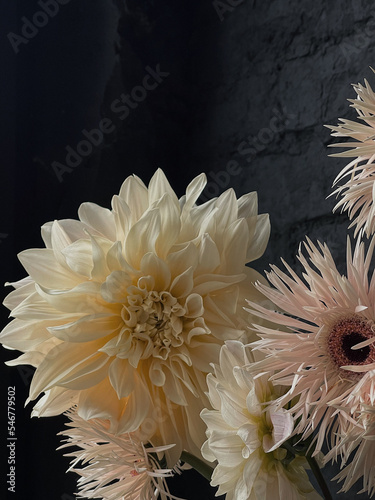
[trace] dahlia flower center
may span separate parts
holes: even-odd
[[[330,332],[328,339],[328,350],[333,362],[339,367],[350,365],[366,365],[374,362],[375,358],[375,348],[373,344],[367,345],[357,349],[352,348],[360,343],[372,338],[375,336],[372,325],[362,319],[353,317],[341,320],[334,325]],[[352,378],[362,377],[362,373],[356,373],[348,370],[344,370],[346,375]]]
[[[182,335],[184,323],[183,318],[186,312],[185,308],[180,304],[178,300],[167,291],[160,292],[153,290],[149,291],[135,286],[128,287],[128,294],[126,302],[123,306],[121,315],[133,345],[143,359],[153,356],[163,359],[167,358],[171,348],[179,347],[185,342]]]

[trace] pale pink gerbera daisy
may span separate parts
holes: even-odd
[[[363,228],[368,236],[375,232],[375,209],[374,205],[375,193],[375,166],[374,162],[375,156],[375,94],[365,79],[365,86],[358,84],[353,86],[357,94],[357,99],[351,100],[351,106],[355,108],[362,123],[344,119],[340,119],[338,126],[327,126],[333,131],[332,136],[337,137],[349,137],[355,140],[354,142],[346,142],[329,145],[331,147],[342,147],[351,149],[343,152],[331,155],[336,157],[355,158],[342,170],[334,181],[334,186],[344,180],[344,182],[332,193],[342,195],[341,199],[337,204],[334,209],[346,210],[352,222],[350,227],[356,226],[355,235]]]
[[[114,436],[108,429],[108,422],[99,419],[83,420],[74,409],[66,413],[70,420],[65,430],[59,433],[67,438],[66,443],[59,448],[73,447],[78,448],[66,455],[73,458],[69,471],[75,472],[81,476],[78,481],[80,498],[99,498],[105,500],[155,500],[159,497],[163,500],[176,498],[169,491],[166,478],[172,476],[176,473],[182,473],[178,463],[173,469],[167,469],[161,466],[160,462],[165,451],[174,445],[169,445],[157,447],[144,446],[137,432]]]
[[[266,355],[265,359],[249,366],[251,373],[268,373],[273,383],[288,387],[287,393],[274,403],[281,407],[288,403],[294,404],[291,410],[296,420],[296,433],[303,433],[306,439],[320,423],[316,438],[316,451],[320,450],[330,427],[334,431],[333,435],[337,442],[348,419],[355,419],[359,406],[364,400],[372,404],[375,398],[375,344],[374,322],[375,318],[375,274],[369,283],[368,274],[375,241],[373,239],[366,256],[363,242],[357,242],[353,256],[349,240],[347,250],[347,277],[340,274],[326,245],[319,244],[320,250],[309,240],[305,246],[311,262],[307,261],[300,249],[298,258],[304,267],[303,282],[286,263],[289,276],[273,265],[267,278],[275,288],[269,288],[259,283],[259,289],[281,309],[286,312],[271,311],[252,303],[253,312],[277,325],[273,328],[253,325],[262,339],[251,344]]]

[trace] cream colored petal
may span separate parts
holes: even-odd
[[[204,313],[204,309],[203,300],[201,296],[195,293],[191,293],[187,298],[184,306],[186,310],[185,314],[184,315],[185,318],[196,318],[202,316]]]
[[[114,217],[111,211],[96,204],[90,202],[86,202],[81,204],[78,210],[78,215],[80,220],[88,226],[95,229],[98,233],[112,241],[116,241],[116,235],[115,228]]]
[[[270,232],[271,228],[268,214],[260,214],[258,218],[255,232],[252,239],[251,244],[248,249],[246,257],[247,262],[251,262],[261,257],[266,249],[269,240]]]
[[[107,312],[109,307],[101,298],[100,293],[100,284],[94,282],[88,281],[78,285],[70,290],[48,290],[36,284],[36,287],[38,294],[45,302],[56,310],[68,313],[81,313],[92,314],[102,312]],[[25,301],[18,307],[22,307]]]
[[[247,225],[245,219],[240,219],[233,222],[224,232],[224,241],[223,254],[224,258],[220,268],[221,273],[232,274],[238,274],[243,272],[244,264],[246,261],[246,255],[249,242],[249,238],[247,230]]]
[[[244,195],[238,199],[238,218],[246,218],[256,216],[258,212],[258,197],[257,192],[251,192]]]
[[[43,325],[43,322],[29,323],[31,322],[15,319],[5,326],[5,327],[0,334],[0,342],[6,347],[14,349],[18,349],[24,351],[32,350],[42,342],[48,339],[50,336],[47,330]]]
[[[30,400],[35,399],[40,393],[53,387],[60,384],[58,382],[78,368],[89,364],[93,356],[106,356],[103,354],[95,354],[98,348],[98,343],[95,341],[86,343],[84,349],[82,345],[63,343],[53,348],[45,357],[45,358],[38,367],[35,373],[30,386]]]
[[[83,239],[87,237],[87,233],[85,231],[86,225],[79,221],[72,219],[62,219],[64,220],[59,220],[59,224],[63,229],[70,239],[72,243],[73,242],[79,239]],[[51,237],[53,222],[48,222],[42,226],[41,231],[43,240],[47,248],[52,248],[52,237]]]
[[[185,297],[191,293],[193,286],[193,268],[188,268],[181,274],[174,279],[171,285],[170,290],[171,294],[176,298]]]
[[[140,267],[143,275],[146,276],[153,276],[155,281],[154,284],[155,290],[161,292],[167,290],[169,287],[171,279],[171,274],[168,265],[161,259],[155,254],[150,252],[144,255],[141,261]]]
[[[132,225],[132,214],[130,209],[128,205],[122,197],[118,196],[113,196],[112,201],[112,206],[115,225],[116,231],[116,240],[117,240],[123,243],[125,240],[130,229]]]
[[[119,399],[127,397],[132,393],[135,388],[135,376],[137,376],[135,369],[131,366],[127,360],[116,358],[111,363],[109,370],[109,376],[110,382],[112,386],[116,392]]]
[[[160,217],[162,221],[159,234],[155,246],[158,256],[165,260],[171,248],[177,240],[180,232],[180,212],[179,208],[169,194],[164,194],[160,200],[154,205],[159,211]]]
[[[78,415],[85,420],[89,420],[95,418],[110,419],[112,426],[109,431],[117,432],[115,426],[119,419],[123,408],[123,403],[118,398],[107,377],[97,385],[89,389],[79,392],[78,409]]]
[[[155,209],[147,212],[130,230],[125,243],[124,251],[126,260],[130,265],[136,269],[139,269],[143,255],[149,252],[155,252],[155,244],[159,234],[161,224],[159,211]]]
[[[58,326],[47,327],[50,334],[66,342],[76,342],[74,343],[88,342],[99,339],[111,334],[115,334],[123,325],[123,322],[120,316],[109,314],[95,314],[91,315],[87,315],[74,322],[68,323]]]
[[[140,377],[136,376],[134,379],[134,390],[126,400],[123,412],[119,420],[117,432],[121,433],[126,432],[131,432],[137,430],[148,414],[151,403],[149,392],[147,387]]]
[[[64,388],[56,387],[46,392],[46,393],[37,403],[33,408],[31,415],[33,417],[48,417],[57,415],[61,415],[65,411],[69,409],[76,404],[77,400],[77,393],[71,391]]]
[[[106,278],[105,283],[101,284],[100,292],[102,297],[106,302],[115,303],[121,303],[125,302],[128,294],[127,288],[132,285],[132,280],[126,272],[120,270],[114,271]]]
[[[193,179],[187,187],[186,192],[186,196],[185,201],[182,212],[182,218],[192,209],[199,197],[203,191],[207,183],[207,176],[203,173]]]
[[[149,196],[149,202],[150,206],[155,202],[161,199],[164,194],[168,194],[173,202],[178,209],[179,205],[177,197],[165,175],[163,171],[159,168],[152,177],[149,184],[148,188]]]
[[[236,196],[234,190],[230,188],[219,196],[219,197],[216,201],[215,205],[218,209],[216,214],[218,231],[222,234],[224,230],[237,220],[238,214],[238,205]]]
[[[239,274],[230,276],[215,274],[207,274],[205,275],[201,275],[194,279],[194,285],[193,292],[203,296],[213,292],[216,292],[232,285],[241,281],[245,278],[245,274]]]
[[[93,267],[91,274],[91,278],[96,281],[104,281],[106,277],[110,272],[106,263],[106,255],[112,245],[109,240],[104,240],[98,237],[91,236],[92,249]]]
[[[59,288],[64,289],[71,288],[78,284],[81,280],[77,275],[60,265],[56,260],[53,250],[49,249],[29,249],[18,254],[18,257],[21,263],[33,280],[39,284],[48,288],[54,289]]]
[[[110,365],[110,361],[108,357],[102,354],[98,354],[92,357],[89,362],[85,363],[73,370],[67,375],[61,378],[58,383],[58,387],[63,387],[70,390],[81,391],[95,386],[101,382],[104,378],[108,376],[108,370]]]
[[[51,320],[56,319],[57,322],[63,317],[68,319],[78,316],[76,312],[68,314],[66,312],[62,313],[49,304],[41,297],[39,293],[35,292],[27,298],[12,311],[11,316],[15,318],[24,319],[25,321],[40,320]]]
[[[175,252],[171,253],[167,256],[166,262],[171,272],[171,277],[174,279],[185,271],[190,267],[195,271],[198,261],[198,251],[196,246],[193,242],[189,242]]]
[[[30,295],[35,292],[35,285],[34,281],[30,281],[32,282],[28,282],[23,286],[19,287],[15,290],[9,293],[4,300],[3,305],[10,310],[12,310],[16,307],[22,302]]]
[[[143,215],[149,207],[148,195],[148,191],[146,187],[139,177],[135,176],[131,176],[126,179],[122,185],[120,190],[119,195],[126,203],[129,207],[131,211],[132,220],[132,224],[138,221]]]
[[[209,274],[214,272],[219,266],[221,261],[219,252],[217,246],[208,233],[203,233],[199,239],[199,242],[197,246],[199,254],[198,257],[198,265],[196,270],[196,274]]]
[[[86,239],[77,240],[62,250],[62,253],[65,259],[66,263],[73,272],[90,279],[92,273],[93,265],[92,248],[92,244],[90,240]]]

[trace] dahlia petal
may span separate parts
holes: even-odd
[[[185,307],[186,311],[184,317],[189,318],[196,318],[200,317],[204,315],[204,309],[203,300],[201,296],[195,293],[191,293],[186,299],[184,307]]]
[[[36,320],[51,320],[56,319],[57,322],[63,317],[67,318],[67,312],[60,313],[53,307],[44,300],[38,292],[34,292],[28,297],[12,311],[11,316],[20,319],[24,319],[25,321]],[[69,315],[71,316],[75,316],[78,314],[76,312]]]
[[[205,233],[200,236],[199,240],[198,249],[199,253],[198,258],[198,265],[196,271],[197,274],[210,274],[214,272],[219,266],[221,261],[219,252],[217,247],[215,243],[209,235],[210,234]]]
[[[63,249],[62,253],[65,258],[66,263],[72,271],[81,275],[88,278],[91,277],[91,273],[93,268],[92,247],[90,240],[86,239],[80,239],[72,243],[68,246]]]
[[[167,257],[166,262],[171,272],[171,276],[173,279],[182,274],[187,268],[191,268],[195,270],[197,266],[198,256],[198,250],[192,241],[183,246],[183,248],[171,253]]]
[[[135,369],[129,364],[128,360],[124,360],[117,358],[111,362],[109,370],[109,378],[112,386],[116,392],[119,399],[129,396],[133,391],[135,387]]]
[[[60,325],[47,327],[47,329],[52,335],[61,340],[68,342],[88,342],[102,338],[110,334],[114,334],[123,324],[121,317],[111,314],[93,314],[84,316],[73,322]]]
[[[226,228],[224,235],[224,255],[226,256],[219,270],[228,274],[237,274],[243,271],[243,264],[246,260],[246,256],[249,238],[246,221],[244,219],[240,219],[234,221],[231,225]]]
[[[64,387],[70,390],[79,391],[87,389],[97,385],[105,378],[107,377],[110,364],[110,361],[107,356],[100,354],[94,356],[86,363],[84,363],[72,371],[67,375],[61,378],[58,382],[58,387]]]
[[[211,343],[207,344],[201,343],[196,347],[190,349],[190,357],[192,364],[197,370],[201,370],[203,372],[208,372],[210,369],[210,360],[218,357],[220,350],[221,345]]]
[[[46,392],[40,400],[34,406],[30,416],[35,417],[48,417],[62,414],[65,411],[71,408],[76,402],[76,393],[72,391],[67,391],[65,388],[57,387]]]
[[[119,433],[136,431],[139,427],[147,415],[151,404],[149,392],[146,386],[139,376],[134,378],[134,384],[135,386],[133,391],[127,399],[123,412],[118,424],[118,428],[117,432]]]
[[[96,204],[90,202],[86,202],[81,204],[78,210],[78,215],[80,220],[88,226],[95,229],[98,233],[112,241],[116,241],[116,234],[115,230],[114,217],[111,211]]]
[[[222,234],[231,224],[237,220],[238,214],[238,204],[236,196],[234,190],[230,188],[220,195],[215,204],[218,210],[216,214],[217,224],[217,228]]]
[[[179,207],[169,194],[165,194],[154,206],[159,210],[160,217],[163,222],[160,228],[160,232],[156,241],[156,252],[161,259],[165,259],[171,248],[175,243],[179,237],[181,224],[180,221],[180,212]]]
[[[193,179],[187,187],[186,192],[186,197],[182,212],[184,215],[190,212],[202,192],[207,184],[207,180],[206,175],[203,173]]]
[[[129,231],[131,227],[132,219],[132,214],[130,209],[128,205],[122,197],[118,196],[113,196],[112,201],[112,206],[116,231],[116,239],[120,242],[124,242]]]
[[[106,260],[106,255],[112,245],[111,241],[101,239],[100,237],[91,236],[92,252],[93,266],[91,274],[91,278],[95,281],[103,281],[110,272],[107,265]]]
[[[118,398],[115,391],[111,386],[108,377],[95,386],[79,393],[78,408],[78,415],[85,420],[89,420],[95,418],[110,419],[113,423],[111,431],[114,431],[115,425],[119,420],[124,404]]]
[[[179,208],[178,200],[176,195],[165,175],[163,171],[159,168],[152,177],[149,184],[148,189],[149,197],[149,201],[150,207],[154,202],[158,202],[161,198],[162,200],[163,195],[168,194],[172,202]]]
[[[155,277],[155,290],[161,292],[168,289],[170,284],[171,279],[171,275],[169,267],[163,260],[153,253],[150,252],[145,254],[142,258],[140,268],[144,275],[149,275]]]
[[[27,351],[33,349],[38,345],[46,340],[50,337],[47,330],[43,325],[43,322],[30,323],[30,322],[15,319],[8,324],[2,331],[0,334],[0,339],[4,346],[8,348],[23,350]]]
[[[265,250],[269,240],[270,232],[270,223],[268,214],[262,214],[257,217],[257,222],[255,232],[251,240],[251,243],[247,250],[246,261],[251,262],[261,257]]]
[[[256,192],[251,192],[241,196],[238,200],[238,218],[244,218],[246,219],[252,217],[257,216],[258,208],[258,196]]]
[[[57,220],[55,220],[52,225],[51,230],[51,243],[54,254],[57,262],[59,262],[66,269],[66,263],[64,258],[61,253],[63,249],[72,243],[71,239],[69,237]]]
[[[120,190],[119,195],[126,203],[130,209],[132,218],[132,224],[133,224],[140,219],[149,207],[149,202],[148,198],[149,196],[148,191],[146,187],[139,177],[135,176],[127,178],[122,185]]]
[[[63,229],[72,242],[73,242],[79,239],[84,239],[87,237],[87,233],[85,231],[85,225],[81,222],[76,220],[70,219],[64,219],[59,221],[59,224]],[[47,248],[52,249],[52,230],[53,222],[48,222],[42,226],[41,231],[43,240]]]
[[[35,281],[31,281],[22,286],[17,288],[13,291],[9,293],[3,302],[3,305],[9,309],[9,310],[13,310],[15,308],[20,304],[31,294],[35,292]]]
[[[153,384],[158,387],[162,387],[165,383],[166,377],[163,371],[163,367],[162,363],[158,360],[154,360],[151,364],[149,369],[149,373],[150,379]]]
[[[183,273],[176,277],[171,284],[170,288],[170,292],[173,296],[177,298],[184,297],[190,294],[192,290],[193,286],[193,270],[190,266],[190,268],[186,269]]]
[[[52,249],[29,249],[18,254],[18,257],[21,263],[33,280],[37,283],[48,288],[59,288],[63,289],[70,288],[78,284],[80,280],[75,274],[59,264],[56,260],[54,253]]]
[[[291,414],[286,411],[282,409],[275,411],[271,409],[269,414],[273,426],[272,437],[269,435],[265,435],[263,438],[263,448],[266,453],[272,452],[276,449],[290,437],[294,429],[294,420]]]
[[[240,274],[228,276],[227,275],[211,274],[207,274],[205,275],[201,275],[194,279],[194,285],[193,292],[203,296],[213,292],[217,292],[217,291],[239,282],[245,278],[245,274]]]
[[[156,209],[148,211],[136,224],[134,224],[130,230],[125,243],[125,258],[129,264],[136,269],[140,268],[141,257],[146,253],[155,251],[155,243],[160,232],[160,228],[161,224],[159,211]]]
[[[69,313],[81,313],[92,314],[102,312],[107,312],[108,306],[104,308],[104,302],[99,300],[100,294],[100,284],[90,281],[86,281],[69,290],[49,290],[38,285],[36,285],[37,295],[39,295],[40,299],[44,299],[44,304],[47,309],[48,305],[58,311]],[[18,307],[21,308],[28,301],[26,300]],[[19,308],[17,308],[12,312],[14,313]],[[29,297],[34,297],[34,293],[33,295]]]
[[[112,272],[108,277],[107,275],[105,282],[101,285],[100,290],[101,295],[103,299],[107,302],[112,303],[121,303],[125,301],[127,296],[127,288],[132,285],[132,280],[127,273],[121,270],[117,270]]]
[[[95,355],[95,351],[97,351],[98,345],[96,341],[85,344],[85,349],[76,344],[69,344],[63,343],[50,350],[38,367],[35,373],[30,386],[30,399],[33,400],[43,391],[50,389],[66,376],[71,373],[78,367],[88,364]]]

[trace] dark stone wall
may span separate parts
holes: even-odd
[[[147,182],[156,168],[162,167],[180,196],[189,181],[204,170],[210,180],[202,199],[214,196],[232,186],[239,196],[249,191],[258,191],[260,212],[270,213],[272,232],[267,252],[254,266],[262,271],[283,257],[297,269],[296,252],[305,235],[327,242],[344,273],[347,215],[332,214],[331,184],[346,161],[327,157],[330,137],[323,124],[336,124],[338,117],[355,117],[346,100],[355,96],[350,84],[368,78],[371,84],[375,78],[368,66],[374,65],[375,18],[372,2],[341,0],[329,3],[322,0],[239,1],[107,0],[82,0],[60,5],[59,12],[15,49],[9,39],[9,33],[22,34],[25,16],[30,21],[41,8],[39,2],[23,0],[1,9],[3,83],[0,99],[5,114],[1,139],[5,154],[1,170],[0,249],[5,265],[0,269],[2,281],[13,281],[25,276],[15,254],[26,248],[42,246],[38,228],[48,220],[75,217],[80,202],[91,201],[107,206],[126,176],[135,173]],[[17,423],[19,431],[18,498],[72,499],[75,477],[64,473],[68,463],[53,450],[59,443],[54,436],[62,426],[62,419],[29,420],[30,406],[22,409],[32,372],[2,368],[2,395],[9,384],[17,387]],[[189,498],[209,498],[202,482],[200,497],[188,491],[187,485],[199,480],[194,475],[184,483],[176,481],[176,493]],[[97,142],[88,155],[70,156],[71,166],[66,156],[77,149],[88,132]],[[158,85],[144,93],[138,89],[147,74],[160,70]],[[118,102],[122,94],[131,95],[131,104],[126,107]],[[106,122],[102,140],[93,132]],[[3,361],[15,356],[2,349]],[[3,325],[7,322],[7,311],[2,310]],[[336,497],[351,499],[352,493]]]

